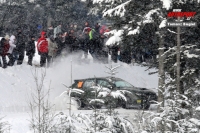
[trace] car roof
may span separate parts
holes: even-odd
[[[97,77],[91,78],[77,79],[73,80],[76,81],[83,81],[91,79],[101,79],[114,80],[123,80],[120,78],[109,76],[105,77]]]

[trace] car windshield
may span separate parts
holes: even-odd
[[[129,88],[134,86],[129,83],[125,81],[121,80],[117,80],[113,82],[116,86],[118,88]]]

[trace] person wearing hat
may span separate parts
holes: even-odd
[[[89,34],[92,29],[93,28],[87,27],[86,26],[83,30],[81,37],[82,37],[84,45],[83,44],[83,49],[85,58],[87,58],[88,54],[90,39]],[[86,24],[88,24],[87,22]]]
[[[33,58],[35,54],[35,38],[36,37],[32,36],[31,35],[30,40],[27,44],[26,49],[26,54],[28,57],[28,65],[29,65],[33,66],[32,65]]]
[[[41,33],[41,37],[38,39],[37,46],[38,51],[40,55],[40,66],[43,67],[46,63],[46,62],[48,55],[48,42],[46,38],[46,32],[42,31]]]
[[[8,52],[10,48],[9,40],[10,42],[10,37],[11,36],[7,35],[5,36],[5,40],[6,40],[4,44],[3,55],[8,55]]]

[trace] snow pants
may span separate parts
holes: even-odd
[[[7,64],[6,55],[2,55],[1,57],[2,57],[3,66],[2,67],[1,60],[0,61],[0,67],[6,68],[7,66]]]
[[[19,57],[18,58],[17,64],[20,65],[23,63],[25,52],[25,47],[20,47],[18,50]]]
[[[14,58],[13,54],[8,54],[9,61],[8,64],[9,66],[13,66],[14,64]]]
[[[48,58],[48,53],[41,53],[40,56],[40,65],[41,67],[45,66],[47,58]]]
[[[28,54],[28,65],[31,65],[32,67],[33,55],[34,54],[30,54],[29,56]]]

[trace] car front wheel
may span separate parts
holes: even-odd
[[[146,109],[145,110],[149,109],[150,105],[150,103],[147,99],[146,101],[143,101],[142,104],[142,109]]]

